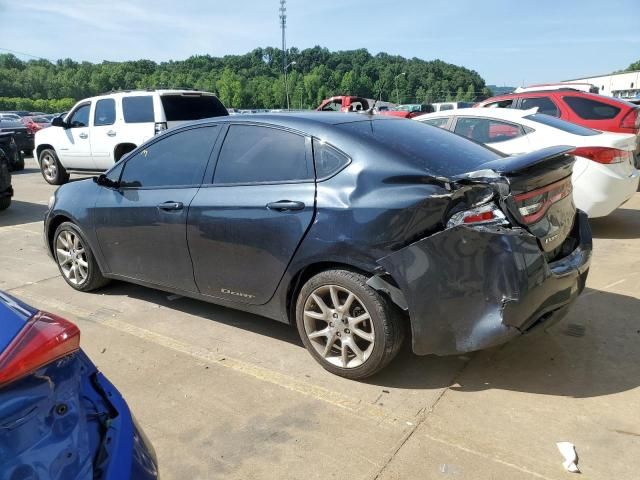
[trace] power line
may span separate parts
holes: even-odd
[[[14,54],[14,55],[18,55],[30,57],[35,59],[44,60],[49,60],[45,58],[38,56],[23,52],[13,50],[5,48],[0,47],[0,50],[3,51]]]

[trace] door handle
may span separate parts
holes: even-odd
[[[279,201],[273,202],[267,204],[266,207],[271,210],[280,211],[290,211],[301,210],[305,208],[305,204],[303,202],[286,200]]]
[[[157,208],[161,210],[167,211],[171,211],[182,210],[183,208],[183,203],[179,202],[168,201],[157,205]]]
[[[88,134],[86,133],[80,133],[79,136],[79,138],[83,139],[87,139],[88,138]]]
[[[111,137],[115,137],[116,136],[116,132],[112,130],[111,130],[107,132],[107,136]]]

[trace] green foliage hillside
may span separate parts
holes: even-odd
[[[194,56],[182,61],[156,62],[144,60],[95,64],[64,59],[53,63],[46,60],[23,61],[10,54],[0,55],[0,98],[0,109],[60,110],[76,100],[113,90],[141,88],[186,87],[216,92],[228,107],[280,108],[285,104],[285,97],[282,54],[278,48],[256,48],[246,55],[231,55],[220,58],[209,56]],[[325,48],[316,47],[300,51],[295,48],[290,49],[287,60],[296,62],[289,70],[289,88],[292,108],[313,108],[323,99],[336,94],[350,94],[401,102],[429,102],[451,100],[475,100],[490,95],[483,79],[474,71],[438,60],[426,61],[416,58],[408,59],[383,53],[371,55],[366,49],[332,52]],[[27,103],[35,107],[27,109]]]

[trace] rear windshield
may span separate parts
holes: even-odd
[[[162,95],[161,99],[167,121],[187,121],[228,115],[228,112],[221,102],[215,96],[207,95]]]
[[[526,119],[552,127],[563,131],[569,133],[582,136],[591,136],[600,134],[601,132],[568,122],[552,116],[544,114],[534,114],[523,117]]]
[[[341,124],[336,126],[368,141],[374,141],[385,146],[414,161],[434,175],[447,176],[457,175],[473,171],[481,164],[501,158],[498,153],[481,145],[439,128],[430,126],[413,120],[388,120],[367,121]]]

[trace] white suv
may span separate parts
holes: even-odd
[[[102,172],[110,168],[126,154],[161,131],[188,121],[228,115],[227,110],[215,95],[205,92],[182,90],[145,90],[116,92],[79,101],[64,118],[54,118],[51,127],[36,132],[34,156],[38,160],[44,179],[50,184],[59,185],[68,181],[70,172],[83,174]]]

